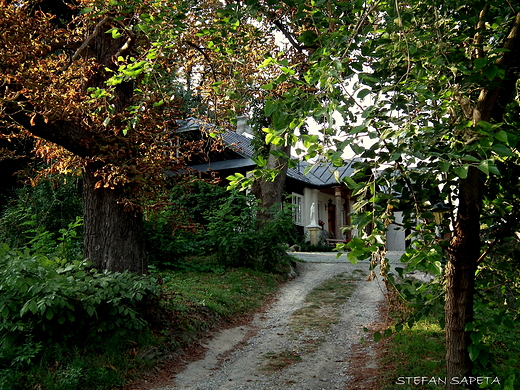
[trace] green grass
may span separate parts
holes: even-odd
[[[399,332],[393,334],[386,342],[387,351],[381,359],[382,376],[381,383],[381,390],[404,389],[421,389],[436,390],[446,388],[441,385],[433,385],[437,378],[446,378],[445,359],[445,342],[444,331],[433,317],[427,317],[416,323],[413,328],[406,328]],[[482,377],[499,378],[501,385],[495,384],[481,388],[511,390],[520,388],[520,330],[516,327],[506,327],[502,325],[488,334],[483,339],[484,343],[490,347],[490,359],[484,368],[476,363],[472,377]],[[415,377],[434,378],[430,384],[407,384]],[[493,311],[480,307],[481,311],[476,316],[483,318],[491,318]]]
[[[283,351],[278,353],[270,352],[264,355],[267,360],[266,364],[262,368],[263,370],[268,371],[274,371],[279,370],[298,362],[302,361],[301,353],[298,351]]]
[[[221,317],[232,316],[246,313],[259,307],[268,295],[276,291],[280,281],[280,276],[245,269],[231,269],[225,272],[219,273],[177,272],[163,273],[164,287],[168,292],[173,293],[171,301],[165,302],[166,306],[176,310],[188,306],[206,307]]]
[[[398,388],[403,390],[423,388],[435,390],[445,388],[431,384],[424,386],[401,384],[397,383],[408,382],[408,380],[399,378],[418,377],[439,378],[446,378],[445,361],[444,332],[433,318],[429,317],[421,320],[415,324],[413,328],[408,328],[394,334],[387,342],[388,350],[382,359],[381,366],[383,370],[382,385],[384,390],[390,390]]]

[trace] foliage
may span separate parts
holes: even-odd
[[[143,307],[158,291],[155,279],[128,273],[97,272],[85,262],[76,261],[72,262],[56,257],[51,259],[41,254],[12,250],[4,243],[0,248],[0,374],[0,389],[20,389],[38,385],[38,381],[44,381],[48,389],[79,389],[97,385],[111,387],[121,384],[121,374],[111,369],[105,370],[102,363],[111,353],[121,355],[132,346],[121,340],[147,328]],[[42,369],[41,362],[57,362],[52,372]],[[98,345],[99,350],[87,353],[86,360],[76,349],[95,349],[92,345]],[[111,348],[110,340],[118,340]],[[107,356],[100,358],[99,352]],[[113,361],[119,360],[112,356]]]
[[[78,230],[82,227],[82,204],[77,182],[77,178],[69,176],[56,176],[53,180],[41,181],[34,187],[24,187],[17,190],[16,195],[4,209],[0,219],[0,239],[12,248],[20,248],[29,247],[35,252],[49,256],[56,256],[69,259],[81,259],[81,251],[82,247],[81,234]]]
[[[520,348],[518,344],[518,324],[520,320],[519,284],[520,278],[518,267],[519,242],[517,237],[504,239],[502,244],[498,245],[490,259],[479,267],[476,280],[477,296],[475,301],[476,315],[474,320],[466,326],[466,330],[470,332],[471,342],[469,349],[470,356],[475,365],[475,370],[492,374],[503,379],[505,387],[514,388],[518,387],[520,379],[520,373],[516,357]]]
[[[170,192],[169,205],[159,212],[148,215],[145,224],[145,230],[148,256],[153,266],[166,267],[178,266],[182,259],[187,256],[204,254],[208,250],[204,232],[209,222],[208,215],[216,211],[230,194],[223,187],[200,180],[196,180],[187,182],[175,183]]]
[[[209,216],[209,222],[207,232],[207,236],[213,251],[221,263],[232,267],[243,266],[255,269],[273,271],[284,260],[287,244],[294,239],[295,234],[291,211],[279,206],[273,212],[274,218],[266,223],[261,223],[257,216],[259,210],[255,198],[251,195],[245,195],[235,192],[221,205],[217,212]]]
[[[34,362],[30,365],[0,368],[0,390],[22,390],[34,387],[51,390],[112,389],[125,384],[126,379],[131,375],[132,371],[150,369],[152,362],[146,361],[134,355],[137,347],[146,348],[154,348],[154,343],[149,334],[137,331],[122,337],[112,337],[97,345],[90,345],[86,347],[73,347],[69,344],[63,343],[55,343],[51,347],[45,348]]]
[[[1,337],[2,366],[10,366],[10,354],[22,353],[18,363],[27,363],[41,347],[58,340],[70,341],[79,336],[86,342],[96,340],[100,335],[112,332],[123,332],[127,329],[141,329],[147,325],[138,312],[138,304],[148,296],[158,293],[153,279],[126,273],[99,272],[89,268],[86,262],[69,262],[58,259],[51,260],[44,256],[31,254],[28,250],[21,252],[12,250],[4,243],[0,249],[0,290],[3,296],[0,305],[2,339]],[[18,345],[24,345],[20,351]]]
[[[264,111],[271,119],[265,140],[275,145],[294,144],[297,138],[304,146],[300,153],[307,159],[323,156],[336,165],[342,165],[345,153],[355,154],[359,159],[355,176],[340,178],[356,199],[353,220],[358,230],[367,233],[342,247],[352,250],[348,258],[353,261],[370,258],[373,253],[384,252],[386,227],[395,220],[394,210],[403,211],[403,228],[410,230],[410,245],[402,259],[408,270],[420,269],[440,274],[442,257],[448,257],[445,276],[448,375],[455,375],[455,371],[470,372],[470,345],[455,350],[452,339],[470,339],[460,330],[473,319],[473,280],[477,267],[487,262],[497,242],[518,229],[518,218],[513,205],[517,204],[518,180],[507,180],[518,171],[518,82],[519,78],[520,16],[518,5],[499,1],[475,2],[424,0],[385,2],[366,1],[346,2],[329,2],[327,8],[318,6],[320,2],[297,1],[288,6],[287,2],[271,2],[270,11],[284,16],[272,22],[286,38],[289,49],[300,50],[309,56],[303,75],[293,69],[300,65],[278,55],[269,56],[262,65],[279,74],[262,87],[269,90],[290,84],[286,94],[268,97]],[[309,118],[314,119],[319,128],[316,134],[298,133],[298,126]],[[434,219],[434,206],[443,203],[449,210],[439,227]],[[494,227],[481,247],[482,232],[485,226]],[[253,9],[262,11],[262,6],[246,2]],[[236,185],[246,178],[234,177]],[[262,174],[259,170],[248,177]]]
[[[297,244],[297,247],[299,247],[298,251],[305,252],[330,252],[334,250],[334,248],[329,245],[323,244],[313,245],[307,242],[301,242]]]

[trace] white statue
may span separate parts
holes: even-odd
[[[315,207],[315,203],[313,202],[310,208],[310,226],[317,226],[316,214]]]

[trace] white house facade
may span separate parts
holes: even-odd
[[[356,230],[351,228],[351,219],[352,207],[355,201],[352,195],[352,191],[337,180],[347,176],[351,177],[355,172],[354,164],[358,160],[354,159],[346,162],[342,167],[335,167],[327,162],[312,164],[305,161],[300,161],[296,168],[288,168],[285,187],[286,192],[291,195],[294,206],[294,221],[301,235],[308,236],[308,228],[313,222],[311,218],[311,208],[322,232],[321,236],[326,237],[330,243],[347,241],[358,234]],[[224,143],[229,147],[223,159],[220,155],[206,163],[191,166],[199,172],[212,171],[219,172],[221,178],[238,172],[245,174],[257,166],[252,158],[254,150],[251,144],[252,138],[243,122],[239,121],[238,132],[227,131],[222,135]],[[405,246],[405,233],[396,225],[389,228],[387,239],[389,250],[403,250]],[[198,128],[200,122],[196,119],[190,119],[181,127],[180,132],[193,131]],[[400,213],[395,219],[399,224]],[[233,155],[229,155],[229,151],[233,151]]]

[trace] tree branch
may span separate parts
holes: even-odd
[[[192,42],[190,41],[186,41],[187,44],[192,47],[200,53],[204,58],[208,64],[210,68],[213,75],[214,80],[217,80],[217,75],[212,63],[211,59],[209,57],[204,51],[204,50]]]
[[[69,62],[57,73],[60,74],[66,71],[71,65],[81,54],[88,46],[91,42],[99,33],[100,29],[104,24],[113,19],[113,15],[107,15],[96,25],[93,31],[76,51]]]
[[[473,112],[473,124],[476,125],[480,120],[487,121],[494,119],[501,122],[505,106],[500,103],[508,98],[510,93],[514,90],[516,82],[518,78],[518,68],[520,68],[520,13],[518,13],[511,28],[509,33],[504,42],[503,47],[506,51],[502,55],[494,64],[506,70],[506,77],[500,81],[498,85],[492,88],[486,87],[481,90],[476,106]]]

